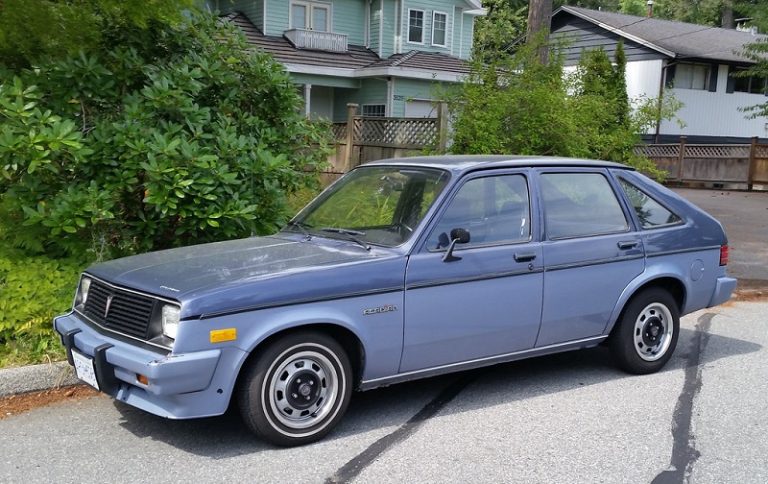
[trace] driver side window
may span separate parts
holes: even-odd
[[[466,182],[451,200],[450,204],[429,236],[428,245],[429,250],[445,249],[450,241],[450,231],[459,227],[470,232],[470,241],[462,247],[521,242],[529,240],[530,234],[530,207],[527,180],[523,175],[501,175],[473,179]]]

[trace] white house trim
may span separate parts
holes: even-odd
[[[354,69],[314,66],[299,64],[284,64],[287,71],[293,73],[312,74],[319,75],[352,78],[385,77],[395,77],[450,82],[461,82],[465,79],[465,74],[450,73],[445,72],[443,73],[411,69],[400,67],[385,67]]]
[[[383,42],[384,20],[384,0],[380,0],[380,10],[379,33],[379,38],[378,53],[379,57],[382,57],[383,47]]]

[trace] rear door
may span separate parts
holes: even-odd
[[[407,372],[529,349],[534,345],[540,321],[542,281],[541,245],[532,235],[531,214],[536,212],[529,195],[527,171],[476,174],[464,182],[451,195],[446,207],[440,212],[420,247],[409,258],[406,279],[404,345],[400,371]],[[444,261],[448,235],[455,228],[462,228],[470,232],[470,243],[456,245],[452,260]]]
[[[543,215],[544,234],[543,252],[545,273],[541,329],[536,343],[537,347],[600,336],[621,294],[630,282],[644,270],[644,256],[642,240],[618,195],[618,186],[606,170],[599,169],[547,170],[538,170],[539,193]]]

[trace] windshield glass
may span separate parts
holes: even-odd
[[[406,242],[445,186],[449,177],[447,172],[434,168],[391,167],[368,167],[355,169],[333,186],[330,190],[300,213],[286,229],[292,231],[307,232],[313,235],[319,235],[385,246],[396,246]]]

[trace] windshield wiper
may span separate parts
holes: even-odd
[[[364,236],[365,232],[349,229],[330,227],[325,227],[325,228],[318,229],[323,232],[340,234],[346,236],[347,240],[354,242],[363,247],[365,250],[370,251],[372,247],[364,241],[357,237],[360,236]]]
[[[312,235],[307,228],[311,228],[311,225],[305,224],[306,223],[291,220],[285,225],[288,227],[294,227],[299,229],[305,236],[309,241],[312,237]]]

